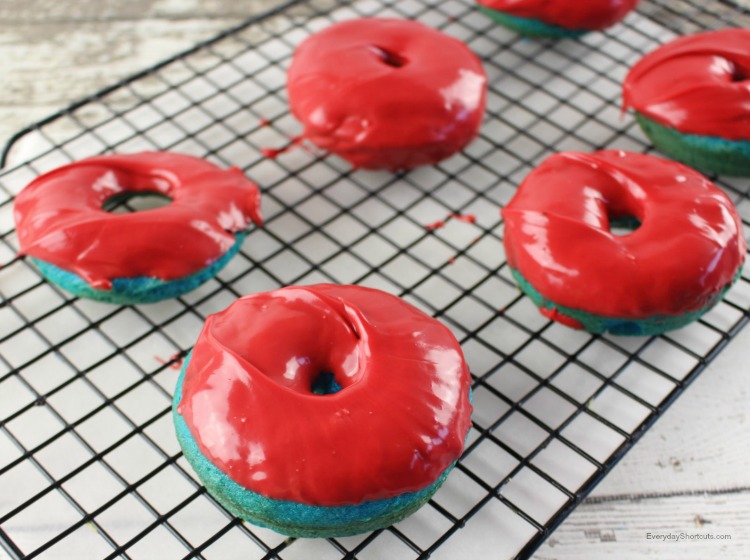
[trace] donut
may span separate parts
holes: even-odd
[[[383,527],[396,522],[415,511],[434,494],[460,456],[471,424],[470,376],[458,343],[448,328],[397,297],[367,287],[324,285],[293,287],[242,297],[222,312],[209,317],[181,373],[174,396],[173,413],[177,436],[186,458],[210,493],[234,515],[287,535],[302,537],[346,536]]]
[[[610,150],[589,154],[566,152],[548,158],[526,178],[509,204],[502,211],[505,225],[504,244],[508,264],[521,290],[526,293],[545,315],[566,325],[596,333],[609,332],[622,335],[652,335],[679,328],[696,319],[717,303],[740,274],[746,250],[740,218],[730,199],[706,178],[687,166],[646,155]]]
[[[632,107],[637,120],[646,134],[660,151],[672,158],[707,172],[739,176],[750,176],[750,29],[726,29],[682,37],[663,45],[640,60],[629,72],[624,82],[624,108]]]
[[[602,30],[615,24],[620,21],[637,6],[639,0],[477,0],[480,9],[497,23],[526,36],[545,38],[557,38],[576,37],[591,31]]]
[[[104,302],[123,304],[149,303],[180,295],[195,288],[216,274],[239,249],[250,223],[261,224],[259,191],[237,168],[223,170],[206,161],[186,155],[163,152],[146,152],[137,154],[96,156],[66,165],[39,176],[23,189],[15,200],[14,215],[21,256],[26,255],[49,281],[76,295]],[[145,194],[154,194],[170,198],[171,202],[164,207],[123,214],[110,213],[102,208],[110,201]]]
[[[295,50],[287,78],[287,89],[291,111],[304,127],[303,137],[322,149],[335,154],[350,162],[355,168],[401,170],[436,163],[463,149],[477,134],[484,115],[487,79],[480,60],[461,42],[415,21],[392,19],[364,18],[337,23],[307,38]]]

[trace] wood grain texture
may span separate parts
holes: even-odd
[[[271,0],[133,0],[126,2],[111,0],[3,0],[0,4],[0,74],[2,81],[0,92],[0,145],[4,145],[13,133],[85,96],[181,51],[279,2]]]
[[[750,379],[746,357],[750,334],[746,329],[691,386],[657,424],[659,429],[647,432],[634,451],[625,456],[618,468],[621,475],[607,480],[596,491],[595,496],[613,496],[631,493],[648,495],[702,491],[730,491],[736,488],[750,488],[750,469],[747,462],[750,457],[750,442],[747,437],[750,426]]]
[[[581,506],[546,542],[542,549],[535,555],[535,560],[560,560],[588,558],[607,559],[636,559],[649,557],[661,560],[681,560],[719,558],[726,560],[744,560],[748,558],[750,535],[750,492],[730,495],[699,496],[606,502]],[[657,540],[668,535],[673,537],[669,540]],[[722,539],[727,534],[730,540]]]
[[[534,560],[563,560],[607,558],[644,558],[651,556],[660,560],[717,558],[750,559],[750,467],[750,441],[748,434],[750,411],[750,372],[747,366],[750,330],[745,329],[698,378],[592,493],[542,546],[534,556]],[[647,532],[727,533],[733,538],[728,541],[659,542],[645,539]]]

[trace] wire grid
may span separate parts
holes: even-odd
[[[591,336],[547,321],[516,288],[505,265],[499,210],[528,172],[551,152],[612,147],[648,152],[651,148],[629,116],[622,120],[618,104],[621,81],[631,63],[684,28],[729,26],[723,3],[649,2],[609,32],[556,43],[523,40],[493,25],[467,0],[433,3],[421,0],[332,2],[320,1],[280,5],[274,12],[86,100],[20,133],[6,155],[14,162],[0,178],[0,528],[0,558],[302,558],[527,558],[748,320],[750,289],[747,272],[719,305],[692,326],[658,337]],[[173,433],[169,404],[181,361],[193,344],[206,316],[222,309],[241,294],[319,281],[367,285],[396,293],[446,323],[461,341],[474,378],[474,422],[464,457],[431,502],[396,527],[340,539],[290,539],[233,518],[206,493],[183,458]],[[151,305],[118,307],[75,298],[43,281],[33,267],[18,257],[12,222],[12,197],[39,173],[98,152],[173,149],[242,168],[263,190],[264,227],[251,232],[240,254],[213,280],[181,298]],[[262,149],[283,146],[300,130],[288,111],[283,82],[294,46],[306,36],[338,20],[370,15],[414,18],[463,40],[483,58],[490,80],[487,117],[479,138],[463,153],[434,166],[403,174],[353,171],[338,158],[296,148],[269,160]],[[750,215],[747,180],[720,181],[736,203],[747,228]],[[447,217],[455,213],[476,215],[474,224]],[[425,227],[443,219],[445,228]]]

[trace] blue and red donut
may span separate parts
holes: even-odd
[[[741,222],[733,203],[718,187],[689,167],[651,156],[621,151],[603,151],[590,154],[568,152],[551,156],[527,177],[502,213],[505,223],[505,247],[508,265],[521,288],[547,316],[568,325],[598,333],[609,331],[615,334],[656,334],[680,327],[698,318],[715,304],[739,276],[747,252]]]
[[[487,79],[481,61],[464,43],[416,21],[395,19],[362,18],[335,24],[308,38],[297,47],[288,73],[287,88],[291,111],[304,127],[303,136],[319,147],[342,157],[357,168],[399,170],[433,164],[461,150],[477,136],[484,115]]]
[[[223,170],[208,162],[188,155],[162,152],[146,152],[137,154],[97,156],[66,165],[44,174],[32,181],[16,198],[14,210],[20,253],[29,257],[48,280],[77,295],[111,303],[146,303],[177,296],[200,285],[218,272],[238,250],[251,222],[261,224],[259,189],[237,169]],[[125,214],[115,214],[102,209],[108,201],[134,194],[159,194],[172,200],[167,206]]]
[[[413,512],[435,493],[461,454],[471,422],[470,376],[458,343],[448,328],[395,296],[372,289],[351,286],[319,285],[284,289],[242,297],[224,311],[208,318],[178,381],[173,407],[177,436],[186,457],[210,493],[233,514],[287,535],[307,537],[345,536],[390,525]]]
[[[477,0],[480,9],[496,22],[521,34],[534,37],[553,38],[576,37],[590,31],[601,30],[611,26],[620,21],[637,6],[639,0]]]

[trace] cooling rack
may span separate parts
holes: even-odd
[[[590,336],[546,321],[516,288],[505,265],[499,210],[529,170],[554,151],[614,148],[648,152],[651,148],[631,119],[620,115],[619,86],[630,64],[677,33],[748,23],[749,17],[727,2],[647,1],[620,26],[573,41],[551,42],[524,40],[491,24],[468,0],[366,0],[347,2],[289,2],[208,42],[103,91],[17,134],[2,156],[6,166],[0,184],[0,558],[245,558],[527,558],[749,319],[750,287],[747,272],[717,307],[688,328],[659,337]],[[462,344],[474,378],[474,422],[465,454],[441,490],[418,513],[388,529],[342,539],[292,540],[233,518],[204,491],[183,458],[171,427],[170,402],[179,367],[208,314],[221,310],[239,295],[295,284],[320,282],[358,283],[396,293],[449,325]],[[120,307],[76,299],[43,281],[33,267],[18,257],[12,218],[13,197],[36,175],[72,160],[102,152],[172,149],[241,168],[263,188],[266,225],[250,233],[240,254],[215,279],[181,298],[152,305]],[[287,109],[283,82],[294,46],[306,36],[338,20],[364,16],[412,17],[461,39],[483,58],[490,80],[487,117],[479,138],[463,153],[434,166],[403,174],[353,171],[339,159],[301,147],[275,153],[300,131]],[[749,225],[748,181],[721,181]]]

